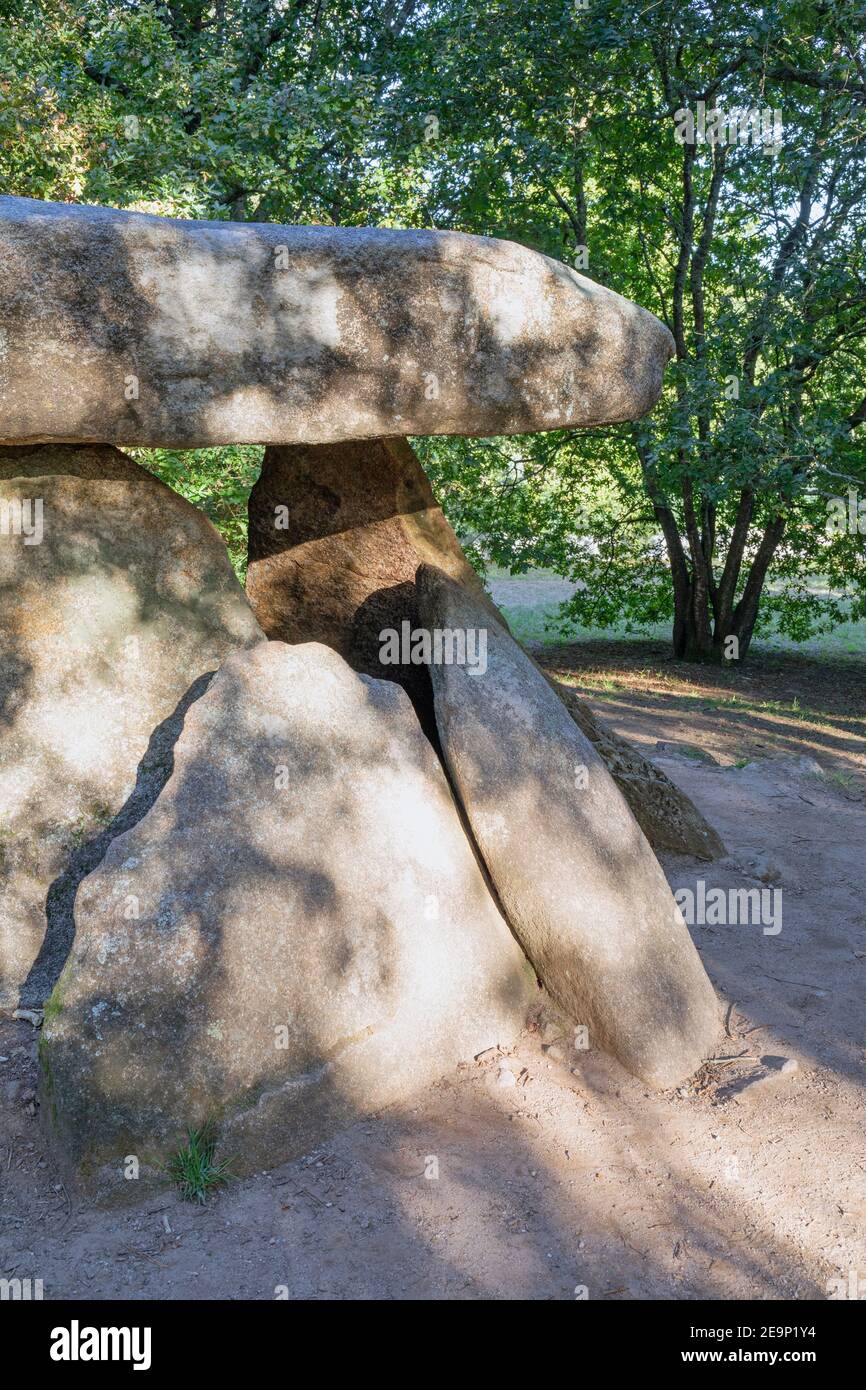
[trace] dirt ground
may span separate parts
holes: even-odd
[[[684,1088],[655,1096],[597,1052],[576,1052],[554,1024],[528,1034],[509,1056],[489,1056],[450,1075],[410,1108],[366,1119],[313,1155],[232,1187],[201,1209],[172,1193],[116,1211],[72,1207],[44,1149],[34,1101],[36,1034],[30,1024],[0,1017],[0,1278],[42,1278],[45,1298],[573,1299],[824,1298],[854,1271],[866,1294],[866,1010],[866,932],[864,827],[866,668],[855,662],[827,666],[790,656],[769,657],[736,676],[680,668],[654,643],[589,644],[546,653],[551,670],[579,685],[600,715],[658,759],[721,832],[730,856],[717,865],[670,858],[664,866],[674,887],[760,887],[757,874],[779,875],[783,908],[782,931],[768,936],[759,925],[694,927],[694,937],[721,998],[724,1023],[714,1059]]]

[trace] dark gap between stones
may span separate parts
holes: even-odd
[[[174,771],[174,748],[181,733],[188,710],[206,691],[216,672],[206,672],[192,684],[173,711],[151,734],[147,748],[138,766],[135,787],[120,811],[102,831],[72,851],[67,867],[51,884],[46,897],[46,931],[41,948],[20,990],[19,1007],[40,1007],[52,991],[71,951],[75,936],[74,908],[79,886],[102,862],[112,841],[141,821],[155,803]]]

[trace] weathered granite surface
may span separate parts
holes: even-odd
[[[182,221],[104,208],[0,196],[0,443],[59,441],[186,447],[245,442],[312,443],[408,434],[512,434],[636,419],[655,404],[673,343],[668,330],[650,313],[562,264],[514,243],[451,232]]]

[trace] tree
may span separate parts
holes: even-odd
[[[721,11],[704,0],[485,0],[115,0],[2,0],[8,25],[0,34],[0,169],[7,192],[104,203],[182,216],[444,227],[514,238],[562,259],[652,309],[669,324],[677,346],[664,397],[651,419],[633,428],[484,442],[421,441],[452,519],[474,543],[474,554],[519,568],[543,562],[578,582],[562,622],[646,624],[670,617],[676,655],[710,661],[745,655],[761,622],[799,639],[843,616],[866,614],[866,561],[856,505],[866,485],[866,252],[861,231],[866,211],[866,7],[861,0],[735,0]],[[238,517],[222,515],[216,464],[205,459],[193,467],[195,496],[234,534]],[[762,148],[761,127],[732,121],[737,110],[780,113],[781,127],[765,122],[774,148]],[[153,453],[148,461],[183,487],[183,459]],[[827,528],[852,489],[855,525]],[[823,598],[809,592],[818,576],[828,584]],[[253,463],[235,469],[241,491]]]
[[[676,655],[713,661],[747,653],[761,608],[797,638],[843,613],[847,590],[856,614],[864,612],[864,557],[859,533],[827,534],[826,496],[864,484],[866,270],[861,228],[866,210],[866,9],[840,0],[712,7],[697,0],[672,0],[656,5],[597,0],[586,10],[552,0],[534,7],[528,28],[517,5],[498,3],[471,19],[475,7],[442,5],[425,33],[426,100],[445,92],[439,108],[445,140],[428,174],[430,220],[530,241],[655,310],[672,330],[677,349],[664,401],[650,422],[604,441],[564,439],[556,452],[539,440],[485,451],[487,475],[463,523],[491,536],[494,557],[519,567],[544,558],[583,584],[567,613],[590,622],[624,615],[635,623],[660,616],[659,566],[665,565]],[[769,127],[775,148],[731,138],[731,112],[753,109],[782,113]],[[524,495],[523,517],[565,502],[570,486],[573,500],[556,526],[530,536],[517,515],[515,494]],[[834,593],[803,608],[804,581],[820,572],[845,581]],[[707,142],[677,140],[685,112],[703,116]],[[787,581],[787,592],[765,595],[769,575]],[[712,144],[718,110],[729,116]],[[502,507],[498,526],[489,485]],[[639,485],[649,506],[634,506]],[[440,462],[447,483],[455,470]]]
[[[292,0],[91,0],[0,0],[0,177],[3,192],[38,198],[101,204],[182,217],[338,223],[400,221],[397,205],[375,159],[383,90],[392,79],[394,47],[400,43],[418,1]],[[136,457],[203,510],[220,527],[240,575],[245,565],[246,497],[258,471],[261,450],[233,448],[217,451],[135,450]]]

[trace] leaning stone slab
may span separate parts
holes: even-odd
[[[578,729],[557,695],[512,638],[458,585],[430,566],[419,573],[419,600],[423,623],[430,632],[486,633],[483,663],[431,665],[437,725],[452,780],[509,922],[552,997],[577,1024],[587,1027],[590,1044],[613,1053],[627,1069],[650,1085],[664,1089],[691,1074],[712,1051],[719,1027],[717,1000],[653,852],[591,742]],[[466,650],[480,647],[477,635]]]
[[[72,1177],[104,1191],[123,1184],[123,1159],[133,1153],[150,1172],[183,1141],[186,1127],[217,1122],[221,1151],[242,1174],[306,1152],[359,1115],[403,1099],[484,1049],[513,1040],[537,991],[533,973],[494,903],[457,814],[444,774],[401,688],[357,675],[328,647],[274,643],[232,654],[189,714],[175,750],[174,773],[148,816],[112,844],[104,861],[79,890],[75,949],[47,1006],[42,1045],[42,1102],[62,1165]]]
[[[217,532],[200,512],[123,454],[111,448],[41,447],[0,450],[0,1004],[42,1003],[68,950],[75,879],[167,773],[175,708],[195,693],[196,681],[217,668],[232,649],[264,641]]]
[[[327,445],[280,446],[266,449],[261,474],[250,495],[247,596],[266,635],[290,642],[321,641],[339,651],[355,670],[399,682],[408,691],[427,730],[435,728],[429,671],[425,665],[382,665],[383,631],[419,627],[415,578],[419,565],[430,562],[460,584],[507,629],[506,620],[489,598],[436,499],[420,462],[406,439],[395,438]],[[551,682],[576,723],[593,742],[653,847],[710,860],[726,853],[721,840],[685,794],[634,747],[605,725],[576,693],[563,684]]]
[[[673,344],[669,331],[651,314],[548,257],[509,242],[449,232],[181,221],[109,209],[1,197],[0,207],[0,442],[63,441],[189,447],[241,442],[312,443],[408,434],[503,435],[636,419],[654,405]]]
[[[593,744],[613,777],[654,851],[667,851],[709,861],[724,857],[727,851],[721,838],[686,794],[660,769],[596,715],[587,703],[570,687],[561,682],[551,681],[553,687],[579,728]]]

